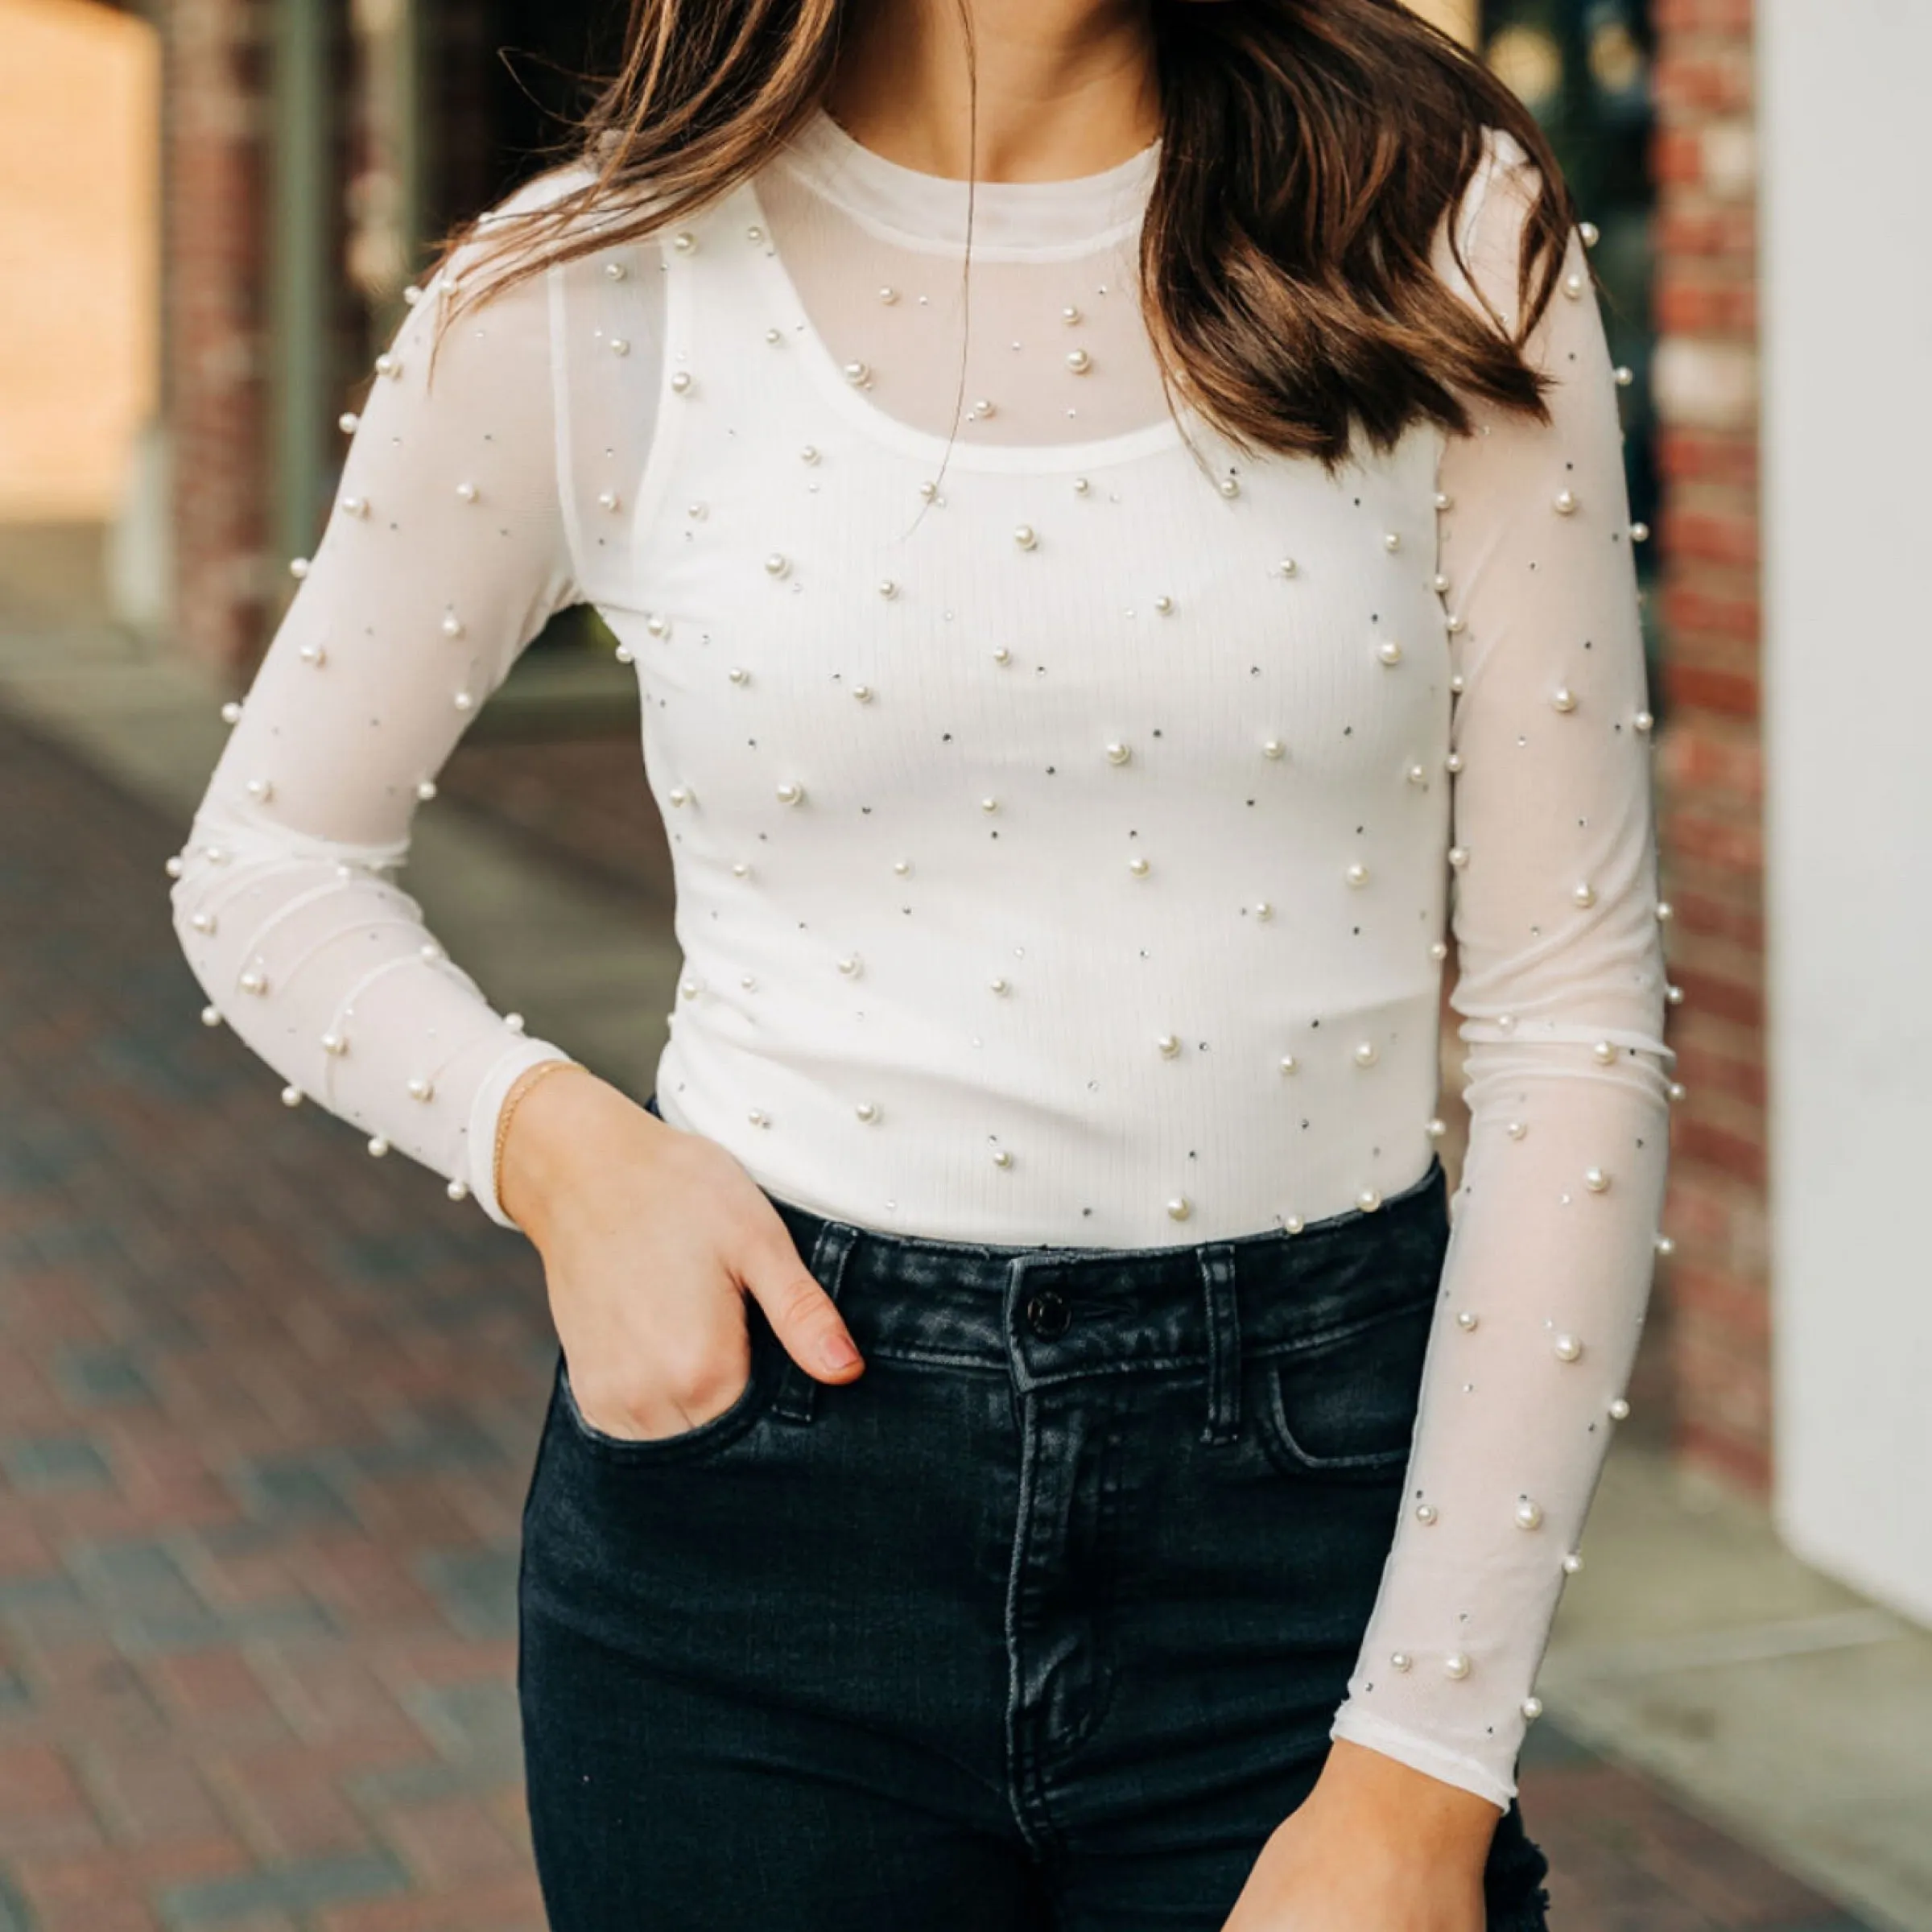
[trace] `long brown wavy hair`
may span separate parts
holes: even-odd
[[[1558,279],[1575,211],[1547,139],[1521,101],[1457,41],[1397,0],[1146,0],[1155,50],[1162,142],[1139,243],[1144,311],[1165,382],[1239,448],[1315,456],[1331,469],[1348,457],[1356,430],[1384,449],[1425,419],[1458,436],[1472,429],[1465,397],[1488,399],[1547,421],[1542,377],[1521,353]],[[630,0],[620,66],[572,126],[572,153],[594,179],[480,230],[477,217],[452,228],[435,250],[431,273],[476,242],[443,319],[527,275],[683,221],[753,172],[813,116],[828,90],[840,46],[876,0]],[[1433,271],[1431,237],[1480,163],[1485,124],[1515,135],[1541,175],[1517,257],[1517,317],[1483,319]]]

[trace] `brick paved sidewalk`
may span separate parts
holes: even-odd
[[[312,1108],[284,1111],[276,1079],[226,1031],[197,1024],[200,998],[168,928],[163,861],[181,832],[0,716],[0,1932],[542,1932],[517,1772],[514,1590],[519,1513],[553,1348],[535,1255],[401,1158],[372,1162],[357,1136]],[[1525,1784],[1525,1814],[1556,1863],[1557,1932],[1860,1932],[1855,1922],[1629,1776],[1573,1748],[1546,1719]]]

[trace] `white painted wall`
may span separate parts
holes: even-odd
[[[1932,185],[1932,0],[1762,0],[1757,15],[1762,285],[1766,745],[1777,1501],[1782,1530],[1801,1554],[1898,1608],[1932,1621],[1932,248],[1926,242],[1927,188]]]

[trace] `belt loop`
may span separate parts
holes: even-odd
[[[1241,1374],[1241,1346],[1233,1248],[1225,1242],[1206,1245],[1199,1251],[1203,1281],[1208,1348],[1207,1414],[1199,1439],[1210,1444],[1234,1440],[1239,1431]]]
[[[836,1304],[842,1283],[846,1261],[861,1230],[852,1224],[828,1219],[821,1222],[807,1266]],[[789,1422],[804,1425],[812,1419],[817,1383],[787,1352],[782,1352],[781,1380],[771,1412]]]

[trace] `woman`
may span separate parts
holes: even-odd
[[[431,1166],[540,1249],[561,1351],[525,1515],[519,1682],[537,1862],[559,1932],[725,1926],[1458,1932],[1543,1925],[1542,1864],[1514,1802],[1536,1668],[1624,1389],[1658,1241],[1670,1097],[1644,666],[1612,372],[1577,221],[1535,124],[1476,61],[1388,0],[637,0],[624,69],[589,115],[580,150],[459,235],[378,365],[332,513],[172,869],[180,936],[213,1005],[290,1085]],[[463,726],[554,609],[590,601],[638,674],[646,770],[671,834],[684,968],[653,1098],[643,1106],[491,1007],[387,877]],[[1452,1223],[1436,1115],[1439,976],[1453,935],[1472,1125]]]

